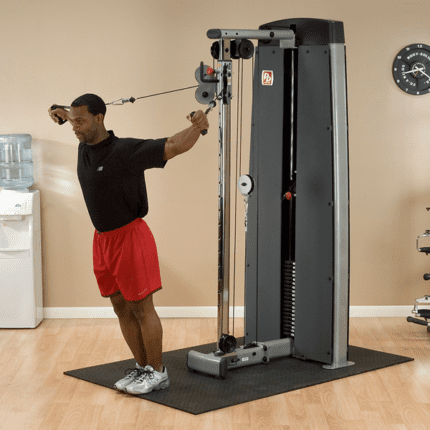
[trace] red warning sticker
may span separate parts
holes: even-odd
[[[273,71],[263,70],[262,73],[262,85],[267,85],[272,86],[273,84],[274,76]]]

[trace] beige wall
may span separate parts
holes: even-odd
[[[210,47],[212,42],[205,36],[209,28],[256,28],[263,23],[294,17],[311,17],[344,21],[346,35],[349,107],[351,226],[351,305],[407,305],[429,291],[421,275],[428,270],[428,259],[415,250],[415,238],[430,226],[430,214],[425,209],[430,203],[430,175],[428,168],[429,95],[417,97],[404,94],[393,82],[391,69],[395,54],[410,43],[430,44],[428,2],[404,2],[389,0],[374,2],[356,2],[339,0],[287,2],[281,0],[234,2],[222,0],[216,2],[159,0],[155,2],[134,0],[60,1],[0,0],[0,133],[28,133],[32,134],[36,184],[32,187],[41,191],[42,206],[44,306],[49,307],[109,306],[108,301],[100,297],[92,270],[92,225],[85,206],[76,174],[77,142],[69,125],[57,126],[48,117],[47,110],[52,103],[67,104],[86,91],[98,94],[107,102],[121,97],[140,96],[195,84],[194,72],[201,60],[211,64]],[[169,162],[165,169],[147,171],[150,211],[146,219],[157,240],[164,288],[155,298],[156,306],[215,306],[217,302],[217,240],[218,170],[217,115],[215,111],[209,115],[213,130],[192,151]],[[140,101],[120,107],[109,107],[105,124],[119,136],[150,138],[169,136],[187,126],[186,114],[199,107],[192,90]],[[243,231],[239,228],[237,270],[243,273]],[[244,157],[242,171],[246,173],[249,133],[244,131]],[[236,305],[243,305],[243,289],[238,288]],[[239,199],[238,219],[243,223],[243,204]],[[245,115],[249,114],[250,98],[245,95]],[[249,130],[249,118],[244,116],[244,129]]]

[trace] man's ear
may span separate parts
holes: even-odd
[[[98,124],[102,124],[104,120],[104,115],[100,113],[96,115],[96,120]]]

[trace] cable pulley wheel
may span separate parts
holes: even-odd
[[[219,344],[219,348],[222,352],[226,353],[230,353],[233,352],[236,348],[237,342],[235,337],[230,335],[224,334],[220,337]]]
[[[253,43],[249,40],[245,39],[240,42],[240,43],[238,47],[238,53],[241,59],[249,59],[253,57],[254,53],[254,47]]]
[[[215,98],[216,94],[216,84],[200,84],[198,88],[196,89],[195,96],[196,99],[199,103],[208,105]]]
[[[211,54],[214,59],[217,60],[219,59],[220,51],[220,45],[218,41],[217,41],[213,43],[211,47]]]

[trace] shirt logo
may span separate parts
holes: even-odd
[[[103,166],[99,166],[101,167],[98,167],[97,171],[102,171],[103,170]]]
[[[271,86],[273,85],[274,77],[273,71],[263,70],[262,75],[262,85]]]

